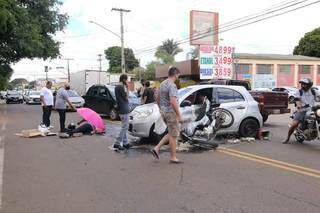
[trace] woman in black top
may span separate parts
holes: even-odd
[[[148,81],[146,82],[145,83],[145,87],[144,92],[142,96],[142,104],[147,104],[156,102],[155,101],[154,92],[152,88],[150,88],[150,82]]]

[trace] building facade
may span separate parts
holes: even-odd
[[[314,81],[314,85],[320,85],[320,58],[311,57],[295,55],[264,54],[257,54],[237,53],[234,57],[234,68],[233,79],[250,81],[253,88],[268,88],[284,86],[295,87],[299,85],[299,81],[302,77],[306,77],[310,78]],[[199,71],[198,60],[188,60],[186,61],[178,62],[173,65],[176,66],[180,69],[183,78],[188,78],[196,81],[200,81],[199,76]],[[166,78],[169,65],[165,65],[156,68],[156,79]]]
[[[251,82],[254,88],[271,88],[277,86],[281,86],[298,87],[300,78],[306,77],[310,78],[314,81],[314,85],[320,85],[320,58],[309,57],[303,56],[287,55],[269,54],[235,54],[234,67],[234,79],[240,79],[247,80]]]

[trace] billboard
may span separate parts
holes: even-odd
[[[214,46],[202,45],[200,46],[199,69],[200,79],[204,79],[202,80],[209,79],[217,78],[224,79],[231,79],[233,74],[233,61],[234,47],[228,46],[220,46],[216,45]]]
[[[191,12],[190,10],[190,44],[193,45],[218,45],[218,24],[219,22],[218,17],[219,17],[218,13],[213,12],[199,11],[192,10]]]

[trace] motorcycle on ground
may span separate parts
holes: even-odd
[[[320,106],[316,106],[314,107],[309,107],[302,110],[306,110],[306,115],[304,121],[299,124],[294,133],[295,139],[296,137],[297,142],[302,143],[305,141],[320,140]]]
[[[195,120],[191,120],[183,124],[182,123],[181,134],[182,144],[187,142],[193,145],[199,146],[205,148],[211,148],[216,149],[219,145],[215,139],[217,134],[221,129],[230,127],[234,122],[234,116],[229,110],[219,107],[219,104],[210,104],[209,110],[207,110],[208,102],[204,102],[200,108],[197,116]]]

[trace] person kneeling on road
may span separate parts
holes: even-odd
[[[290,126],[286,139],[281,143],[285,144],[289,143],[290,138],[293,133],[300,123],[303,122],[307,112],[310,108],[315,106],[316,100],[320,95],[320,91],[316,90],[315,91],[312,87],[313,83],[311,79],[307,78],[302,78],[299,82],[301,85],[301,89],[297,91],[297,92],[295,96],[296,100],[296,105],[297,111],[294,116],[293,120],[291,121]]]

